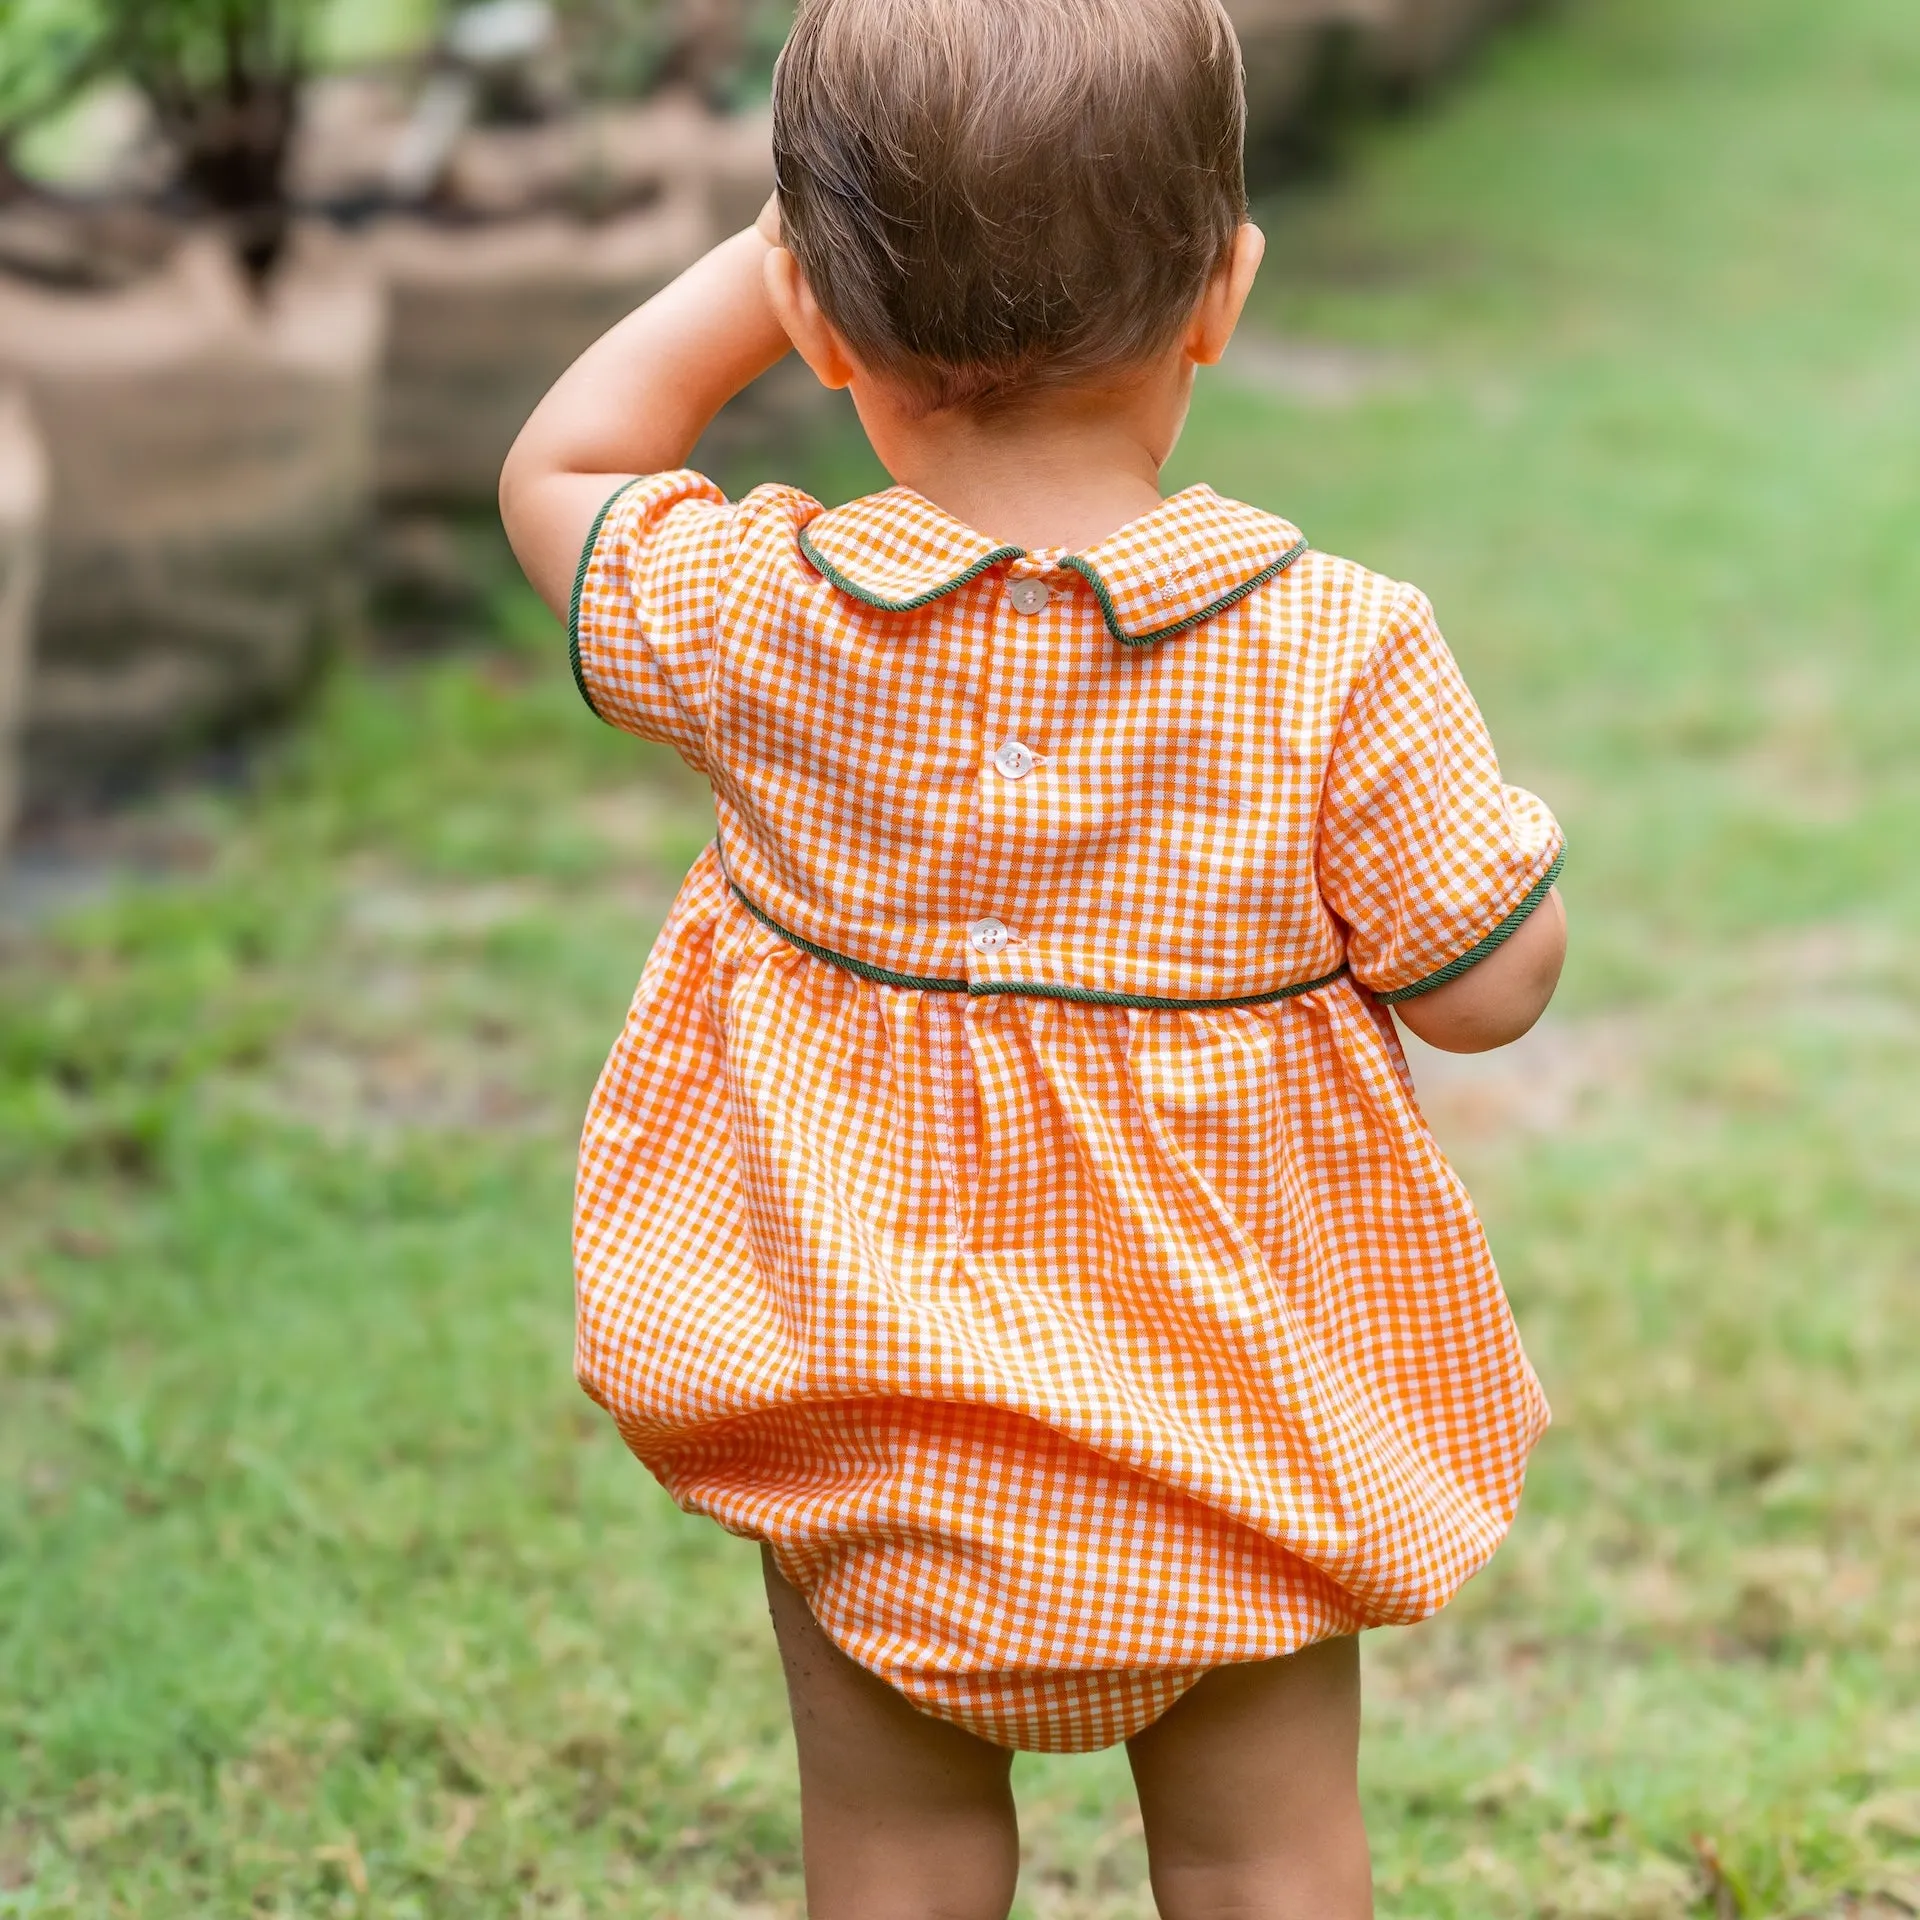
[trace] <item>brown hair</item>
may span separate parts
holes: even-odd
[[[1143,363],[1176,340],[1245,218],[1243,78],[1237,42],[1220,0],[803,0],[774,82],[774,143],[784,235],[823,310],[865,365],[906,387],[927,408],[993,408],[1034,389],[1095,382]]]

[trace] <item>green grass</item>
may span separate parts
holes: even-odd
[[[1920,782],[1915,430],[1920,424],[1920,23],[1907,0],[1590,0],[1508,40],[1441,112],[1373,137],[1341,185],[1276,207],[1259,327],[1378,355],[1392,378],[1350,407],[1309,408],[1220,374],[1205,383],[1177,471],[1285,510],[1315,537],[1429,588],[1518,777],[1546,792],[1569,825],[1576,953],[1552,1045],[1434,1103],[1479,1196],[1557,1414],[1511,1546],[1437,1623],[1370,1642],[1369,1796],[1386,1914],[1421,1919],[1906,1914],[1920,1901]],[[0,988],[0,1914],[748,1915],[797,1912],[795,1818],[781,1703],[748,1549],[672,1512],[568,1382],[565,1226],[572,1130],[677,871],[702,836],[700,796],[579,710],[551,634],[513,601],[496,651],[405,672],[350,668],[252,803],[178,802],[164,824],[205,863],[11,947]],[[1146,1913],[1122,1763],[1022,1762],[1030,1920]],[[860,449],[830,444],[813,461],[822,490],[866,485]]]

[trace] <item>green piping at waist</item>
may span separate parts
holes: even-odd
[[[887,969],[812,942],[780,924],[760,908],[729,874],[715,842],[723,876],[734,898],[757,922],[800,951],[872,983],[901,989],[966,994],[972,997],[1011,997],[1055,999],[1084,1005],[1151,1011],[1208,1011],[1260,1006],[1297,998],[1335,984],[1349,972],[1345,964],[1317,979],[1248,995],[1195,999],[1178,999],[1027,981],[989,981],[915,976]]]

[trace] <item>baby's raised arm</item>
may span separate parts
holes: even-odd
[[[773,245],[768,215],[759,226],[724,242],[589,348],[551,389],[520,432],[500,480],[500,513],[517,559],[545,602],[564,618],[583,545],[599,511],[623,483],[637,476],[681,467],[721,407],[782,357],[790,345],[765,291],[766,262]]]

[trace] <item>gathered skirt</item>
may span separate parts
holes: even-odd
[[[1077,1752],[1130,1738],[1212,1667],[1285,1655],[1329,1636],[1426,1618],[1487,1561],[1508,1529],[1546,1412],[1469,1200],[1422,1121],[1390,1016],[1350,979],[1266,1007],[1154,1012],[877,986],[788,945],[733,898],[709,850],[682,889],[595,1093],[582,1141],[576,1222],[578,1376],[680,1506],[764,1543],[835,1643],[921,1708],[1009,1748]]]

